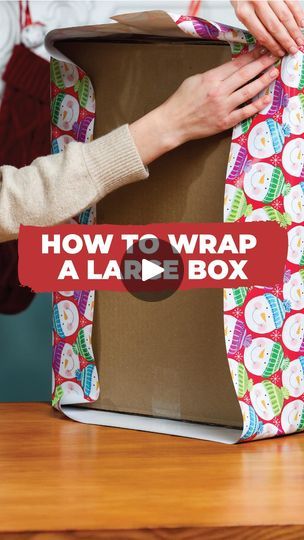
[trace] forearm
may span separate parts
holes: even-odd
[[[61,154],[39,158],[33,162],[30,166],[19,169],[9,166],[0,167],[0,241],[6,241],[17,237],[20,224],[42,226],[53,225],[64,222],[102,198],[108,193],[121,186],[147,177],[148,173],[140,157],[129,130],[128,126],[123,126],[89,144],[75,143],[70,143]]]

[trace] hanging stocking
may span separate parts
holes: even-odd
[[[12,56],[6,67],[3,77],[6,85],[0,111],[0,165],[12,165],[18,168],[28,165],[36,158],[49,153],[50,145],[49,125],[50,120],[49,107],[49,63],[22,44],[14,47]],[[31,302],[34,296],[30,289],[20,286],[18,278],[18,250],[17,241],[11,241],[0,244],[0,313],[15,314],[25,309]],[[34,47],[40,45],[44,35],[43,25],[31,21],[29,6],[27,0],[24,18],[22,2],[20,2],[21,37],[24,43]],[[25,204],[30,204],[30,197],[35,197],[35,193],[28,193],[29,199]]]

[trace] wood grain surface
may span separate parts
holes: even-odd
[[[201,539],[281,539],[296,540],[304,538],[304,435],[299,434],[283,438],[232,446],[161,435],[78,424],[66,419],[45,404],[8,404],[0,404],[0,540],[65,540],[69,538],[81,540],[160,539],[192,540]]]

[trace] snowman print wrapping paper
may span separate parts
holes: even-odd
[[[259,114],[234,126],[226,176],[223,217],[225,222],[248,221],[273,221],[285,229],[288,236],[288,250],[282,282],[266,288],[261,286],[224,290],[223,307],[227,360],[243,419],[243,431],[240,441],[249,441],[304,431],[304,136],[304,48],[295,55],[285,57],[276,63],[280,77],[261,93],[271,95],[271,101]],[[94,291],[61,291],[54,294],[53,339],[53,405],[60,409],[60,403],[79,403],[97,400],[100,388],[92,347],[92,325],[94,309]],[[88,76],[74,64],[51,59],[51,83],[52,153],[60,152],[72,141],[90,142],[93,137],[95,110],[94,90]],[[255,39],[247,32],[194,17],[170,15],[180,29],[198,39],[229,41],[233,57],[249,52],[255,45]],[[94,207],[71,219],[73,223],[91,224],[95,222]]]

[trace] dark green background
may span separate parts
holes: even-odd
[[[49,401],[51,394],[51,335],[52,325],[51,294],[39,294],[25,311],[17,315],[4,316],[0,314],[0,350],[1,364],[0,387],[0,402],[9,401]]]

